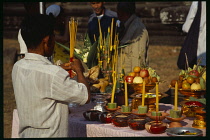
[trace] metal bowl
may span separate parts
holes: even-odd
[[[170,128],[166,129],[166,131],[167,135],[177,137],[192,137],[199,136],[203,136],[203,132],[199,129],[187,127],[173,127],[175,128]],[[196,134],[186,135],[188,134],[183,134],[181,133],[185,132],[188,131],[191,133],[195,133]]]
[[[187,89],[189,90],[185,89],[187,90],[181,89],[177,90],[182,94],[186,96],[187,98],[184,100],[190,100],[188,98],[190,97],[201,98],[202,95],[206,94],[206,90],[195,90]]]
[[[132,83],[127,85],[132,88],[133,88],[136,94],[141,93],[142,93],[143,85],[142,83]],[[148,91],[154,88],[156,84],[154,83],[150,83],[152,84],[146,84],[145,87],[145,91],[148,92],[150,92]]]

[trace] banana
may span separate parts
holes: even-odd
[[[202,76],[202,77],[205,81],[206,83],[206,71],[205,71]]]
[[[206,89],[206,83],[203,77],[198,78],[200,79],[201,90],[202,89]]]

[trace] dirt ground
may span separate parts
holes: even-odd
[[[3,71],[3,89],[4,93],[3,102],[4,128],[4,138],[11,138],[12,126],[13,109],[15,109],[16,105],[13,90],[11,76],[12,67],[14,63],[14,59],[15,51],[19,52],[19,45],[17,41],[18,40],[7,39],[3,39],[4,55],[3,60],[4,58]],[[160,76],[162,81],[166,81],[165,82],[160,84],[159,88],[160,92],[166,92],[169,88],[170,81],[173,79],[176,79],[178,74],[180,70],[178,69],[176,64],[179,52],[181,47],[179,46],[158,46],[152,45],[154,46],[150,46],[149,51],[150,63],[150,67],[154,68],[156,71]]]

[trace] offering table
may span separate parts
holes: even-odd
[[[117,127],[111,124],[106,124],[102,123],[99,121],[90,121],[86,120],[83,116],[83,112],[93,108],[95,104],[94,103],[90,103],[83,106],[75,107],[70,109],[71,112],[69,116],[69,137],[157,137],[162,136],[160,137],[165,137],[169,136],[165,133],[159,134],[152,134],[147,132],[146,129],[142,130],[133,130],[128,127]],[[180,123],[185,127],[192,127],[193,122],[194,118],[186,118]],[[173,108],[173,105],[160,103],[159,106],[160,111],[167,111]],[[199,129],[203,131],[203,136],[206,136],[206,129]],[[170,123],[170,121],[166,119],[165,118],[164,122]]]

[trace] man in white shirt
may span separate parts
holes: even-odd
[[[49,57],[52,55],[54,47],[54,27],[53,18],[49,16],[45,15],[34,15],[26,18],[23,22],[21,28],[21,34],[26,45],[29,53],[25,53],[25,57],[15,63],[12,72],[12,79],[15,97],[16,101],[20,124],[19,129],[19,134],[20,138],[62,137],[68,137],[68,103],[73,102],[83,105],[90,101],[90,97],[89,86],[83,74],[83,70],[84,70],[80,61],[76,59],[64,68],[74,70],[77,74],[77,81],[70,78],[68,72],[59,66],[54,65],[45,57]]]

